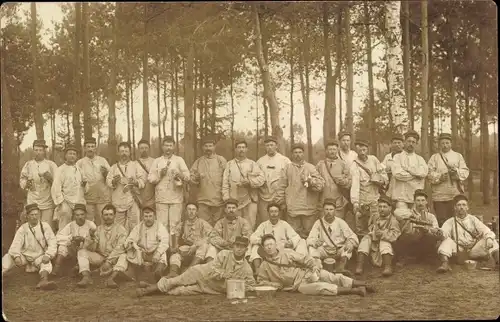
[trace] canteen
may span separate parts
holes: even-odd
[[[186,257],[190,249],[190,246],[184,245],[179,247],[179,251],[181,255],[181,256]]]
[[[245,297],[245,280],[230,279],[226,281],[226,285],[227,299],[244,299]]]
[[[333,272],[334,270],[334,266],[336,262],[334,258],[325,258],[323,262],[324,266],[324,269],[330,272]]]
[[[476,269],[477,263],[476,261],[472,260],[466,260],[465,262],[465,266],[467,270],[472,270]]]

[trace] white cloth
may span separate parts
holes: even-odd
[[[432,189],[432,201],[448,201],[453,199],[457,195],[461,192],[458,190],[456,181],[451,182],[449,179],[443,182],[440,182],[440,178],[442,174],[448,173],[448,168],[439,153],[435,153],[429,160],[428,165],[429,170],[428,177],[430,181]],[[457,170],[457,173],[460,181],[465,181],[469,175],[469,170],[462,155],[452,150],[445,153],[441,152],[444,158],[450,167]]]
[[[51,259],[55,257],[57,249],[57,244],[56,237],[53,232],[51,226],[47,223],[39,221],[37,225],[31,228],[28,222],[22,224],[16,232],[12,243],[9,249],[8,254],[14,258],[22,255],[26,258],[28,262],[32,262],[37,258],[44,255],[48,255]],[[43,235],[41,225],[43,225]],[[40,244],[44,247],[43,249]]]
[[[53,200],[56,205],[60,205],[65,200],[71,208],[76,204],[85,204],[86,202],[84,195],[86,188],[88,188],[88,183],[85,188],[82,185],[83,178],[80,168],[74,165],[72,166],[65,164],[63,164],[56,170],[51,192]]]
[[[116,208],[118,212],[123,212],[129,210],[135,202],[133,195],[133,193],[140,193],[132,190],[137,188],[140,189],[144,188],[146,179],[143,175],[144,171],[140,169],[140,165],[135,161],[129,161],[125,164],[118,163],[113,165],[108,173],[106,180],[106,184],[112,189],[112,195],[111,197],[112,203]],[[127,186],[129,178],[137,181],[138,186],[136,187],[131,185]],[[112,181],[115,176],[120,176],[120,180],[114,187]]]
[[[183,201],[183,195],[184,191],[183,186],[175,186],[175,176],[178,175],[182,179],[187,181],[190,177],[190,173],[184,160],[184,159],[176,155],[173,155],[168,158],[164,156],[155,159],[151,167],[148,177],[149,182],[156,185],[155,192],[155,199],[156,203],[169,204],[181,204]],[[167,174],[163,177],[161,177],[161,170],[166,167],[168,167]]]
[[[254,161],[247,158],[241,161],[236,159],[230,160],[227,164],[223,174],[222,191],[223,200],[225,201],[231,198],[238,200],[238,210],[246,207],[249,203],[258,201],[258,188],[262,186],[265,182],[265,174],[255,161]],[[240,182],[245,179],[249,181],[249,187],[238,186]]]
[[[341,149],[339,149],[338,155],[341,160],[345,161],[349,169],[356,158],[357,159],[358,158],[358,154],[354,151],[353,150],[349,150],[348,153],[343,153],[345,152]]]
[[[333,250],[339,248],[343,248],[348,242],[352,247],[352,249],[358,248],[359,241],[357,236],[343,219],[339,218],[335,218],[333,222],[329,223],[322,218],[316,221],[313,226],[307,239],[307,245],[310,246],[309,251],[322,247],[324,248]],[[320,247],[316,247],[316,242],[319,240],[323,242]],[[324,230],[320,222],[322,221],[327,231]],[[310,256],[319,257],[314,254]],[[334,243],[334,244],[329,240],[331,239]],[[346,253],[346,257],[349,257]]]
[[[27,180],[33,180],[33,190],[28,190],[27,195],[27,204],[31,204],[36,203],[41,210],[49,209],[54,207],[51,195],[51,183],[46,180],[42,175],[44,173],[48,171],[52,176],[54,178],[57,166],[53,161],[45,159],[41,161],[31,160],[26,162],[21,171],[20,178],[20,186],[22,189],[26,189]]]
[[[274,156],[265,155],[258,159],[257,163],[264,173],[265,177],[265,184],[260,187],[259,192],[259,198],[265,201],[271,201],[275,198],[275,194],[279,186],[279,181],[281,173],[284,170],[285,166],[291,162],[289,158],[277,152]]]
[[[369,204],[377,201],[380,196],[379,192],[379,188],[375,183],[371,182],[372,177],[355,162],[358,162],[366,168],[373,174],[377,173],[383,181],[383,185],[387,183],[388,179],[387,175],[383,166],[376,157],[372,155],[368,155],[367,161],[362,161],[358,159],[352,164],[350,170],[352,179],[351,194],[351,202],[361,204]]]
[[[76,165],[80,168],[84,179],[87,183],[87,189],[85,192],[85,200],[90,204],[96,204],[109,203],[111,200],[110,188],[105,183],[106,178],[103,175],[101,171],[101,167],[106,168],[109,172],[110,166],[108,162],[105,158],[96,155],[91,159],[86,156],[77,161]]]
[[[84,225],[80,226],[74,221],[71,222],[58,232],[56,236],[58,248],[58,253],[66,257],[69,253],[69,246],[71,245],[71,241],[73,237],[82,237],[85,239],[83,243],[77,246],[77,250],[87,248],[89,244],[93,242],[90,236],[90,230],[96,231],[97,227],[94,222],[85,219]]]
[[[408,153],[407,151],[403,151],[394,156],[394,162],[392,163],[391,170],[394,179],[394,186],[388,192],[388,196],[397,201],[408,203],[413,203],[415,190],[420,189],[424,189],[425,179],[428,173],[428,168],[427,164],[423,158],[415,153]],[[422,178],[418,178],[414,175],[418,175]],[[412,172],[414,174],[410,174],[408,171]]]

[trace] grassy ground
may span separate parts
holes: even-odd
[[[246,304],[232,304],[222,296],[204,296],[178,297],[159,295],[139,299],[135,298],[135,284],[131,282],[123,283],[118,291],[104,288],[103,279],[95,278],[93,286],[85,290],[75,288],[78,278],[64,277],[56,281],[59,287],[57,291],[42,292],[34,289],[38,279],[37,274],[28,274],[19,270],[10,272],[4,279],[3,288],[3,314],[10,321],[129,321],[142,320],[153,321],[166,320],[268,320],[397,320],[420,319],[494,319],[500,316],[500,280],[498,271],[467,271],[462,267],[453,266],[453,272],[445,276],[434,273],[438,263],[431,265],[417,264],[395,269],[395,274],[389,278],[381,278],[379,269],[368,269],[363,279],[371,281],[379,291],[364,298],[356,296],[324,297],[285,293],[278,293],[274,302],[258,298],[250,298]],[[495,199],[490,207],[473,207],[472,213],[484,215],[485,220],[498,213],[498,203]]]

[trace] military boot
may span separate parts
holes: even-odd
[[[383,264],[384,268],[383,269],[382,276],[387,277],[392,275],[393,274],[392,267],[392,260],[393,256],[389,254],[385,254],[383,255],[382,256]]]
[[[89,271],[85,271],[81,273],[83,277],[81,281],[77,283],[77,287],[84,288],[85,288],[88,286],[93,284],[92,277],[91,279],[90,273]]]
[[[154,276],[156,280],[158,280],[162,278],[163,274],[167,267],[168,266],[163,263],[158,263],[154,271]]]
[[[36,287],[37,289],[46,290],[51,290],[57,288],[57,284],[56,286],[55,282],[51,281],[48,280],[49,274],[47,271],[42,271],[40,274],[40,280]]]
[[[175,277],[179,275],[180,267],[176,265],[171,265],[170,270],[167,276],[165,277],[170,278],[171,278]]]
[[[450,271],[451,271],[451,269],[449,265],[449,259],[447,256],[443,255],[440,254],[441,265],[438,267],[437,272],[440,273],[444,273]]]
[[[355,275],[359,275],[363,274],[363,272],[364,262],[367,255],[363,253],[358,252],[357,257],[357,263],[355,271]]]
[[[61,267],[64,260],[64,258],[62,255],[58,254],[55,259],[54,262],[54,264],[51,275],[57,276],[60,275],[61,271]]]

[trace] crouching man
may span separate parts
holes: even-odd
[[[127,252],[127,262],[131,264],[131,269],[137,280],[140,267],[144,266],[145,262],[149,262],[156,266],[154,272],[155,279],[160,279],[167,267],[167,258],[166,253],[169,247],[169,234],[165,226],[156,219],[155,211],[150,207],[143,207],[143,220],[136,226],[131,231],[125,242],[125,248]],[[124,271],[128,268],[123,268]]]
[[[90,275],[90,265],[100,266],[100,276],[112,274],[104,284],[110,288],[117,288],[119,284],[116,284],[115,279],[120,272],[124,272],[127,266],[125,250],[123,246],[127,237],[127,231],[122,225],[115,223],[116,209],[112,204],[108,204],[103,207],[101,221],[103,224],[97,227],[96,233],[91,237],[91,241],[87,247],[78,251],[77,255],[79,270],[83,277],[82,281],[77,286],[84,287],[93,283]]]
[[[455,208],[455,216],[446,220],[441,229],[445,238],[440,245],[438,249],[439,256],[442,263],[437,272],[444,273],[451,270],[448,262],[449,258],[455,255],[457,256],[457,262],[460,264],[467,259],[488,259],[493,256],[498,269],[499,259],[499,245],[495,238],[495,234],[475,216],[469,214],[468,201],[467,197],[463,195],[458,195],[454,198]]]
[[[221,250],[217,255],[214,261],[204,264],[190,267],[182,274],[173,278],[164,277],[156,284],[141,283],[141,287],[136,290],[138,298],[159,291],[171,295],[186,295],[209,294],[224,294],[226,291],[226,281],[229,279],[237,279],[245,281],[245,289],[253,292],[255,284],[252,269],[244,257],[249,244],[249,239],[245,237],[237,236],[232,246],[232,250]]]
[[[262,243],[265,253],[264,260],[259,269],[257,279],[259,285],[267,285],[272,286],[284,291],[297,291],[303,294],[310,295],[344,295],[353,294],[365,296],[367,292],[374,292],[373,288],[362,281],[354,280],[341,274],[334,274],[322,269],[318,266],[313,258],[308,255],[302,255],[290,249],[279,251],[274,236],[269,234],[262,237]]]
[[[316,221],[307,239],[307,244],[309,247],[309,253],[315,260],[317,266],[322,267],[321,260],[328,258],[335,258],[337,265],[336,272],[341,274],[350,275],[350,272],[345,269],[347,262],[352,256],[353,250],[358,247],[359,241],[357,236],[344,220],[335,216],[336,212],[335,203],[335,199],[325,199],[323,205],[323,210],[324,216]]]
[[[403,219],[399,221],[400,225],[401,235],[395,243],[395,251],[400,263],[403,264],[403,261],[408,258],[414,258],[419,262],[436,256],[436,251],[439,243],[442,239],[442,233],[438,226],[438,222],[434,214],[429,212],[427,206],[427,195],[424,190],[417,189],[414,194],[414,206],[411,211],[411,216],[407,219]]]
[[[35,288],[46,290],[57,288],[53,281],[48,280],[49,275],[52,271],[51,259],[56,255],[57,247],[56,238],[49,223],[40,221],[40,211],[37,204],[31,204],[26,206],[27,222],[20,226],[16,233],[8,252],[2,259],[2,276],[15,266],[19,267],[26,266],[26,272],[36,272],[38,269],[40,276],[40,281]]]
[[[391,200],[385,196],[381,196],[378,201],[378,216],[372,217],[369,224],[369,233],[363,237],[358,248],[357,265],[355,274],[359,275],[363,273],[363,267],[365,259],[368,255],[371,255],[371,260],[373,265],[379,267],[383,264],[384,268],[382,274],[384,276],[388,276],[392,275],[392,259],[394,254],[392,245],[398,238],[401,234],[398,221],[392,213]]]
[[[93,221],[87,220],[87,209],[85,204],[75,204],[73,210],[72,210],[74,219],[59,231],[56,236],[58,245],[57,256],[55,260],[54,268],[52,274],[56,276],[60,274],[60,270],[63,263],[66,259],[76,259],[79,250],[87,248],[90,244],[92,239],[90,235],[94,235],[97,227]],[[84,287],[90,277],[90,272],[80,270],[80,273],[86,278],[77,284]]]
[[[267,205],[268,216],[269,220],[265,221],[259,225],[255,232],[250,236],[251,248],[249,262],[253,264],[256,273],[262,261],[262,259],[259,253],[259,247],[261,247],[261,239],[264,235],[269,234],[273,235],[276,239],[278,249],[292,249],[303,255],[307,255],[307,250],[306,241],[300,237],[294,229],[287,222],[280,219],[280,209],[278,204],[272,202]]]
[[[207,241],[212,230],[212,226],[206,221],[198,217],[198,205],[193,202],[187,202],[186,207],[187,216],[186,220],[178,224],[176,228],[174,229],[173,244],[171,248],[170,267],[170,271],[168,277],[173,277],[178,276],[183,259],[193,258],[189,266],[194,266],[203,263],[204,260],[210,261],[214,259],[216,254],[216,249]],[[179,252],[179,246],[188,246],[189,250],[187,253]]]

